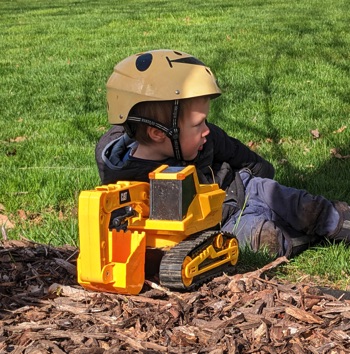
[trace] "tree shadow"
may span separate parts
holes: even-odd
[[[266,66],[264,79],[255,78],[255,86],[260,90],[259,94],[263,96],[260,115],[261,115],[261,123],[259,127],[253,126],[248,121],[234,121],[235,130],[251,132],[263,142],[269,140],[272,145],[268,153],[263,156],[270,161],[278,161],[282,163],[275,164],[277,181],[282,184],[288,186],[307,190],[313,194],[320,194],[331,200],[342,200],[350,203],[350,176],[344,179],[344,171],[350,171],[350,159],[335,158],[330,152],[317,167],[309,166],[298,166],[288,162],[288,152],[285,146],[279,143],[284,138],[288,136],[288,132],[282,127],[273,124],[273,108],[274,90],[273,85],[276,78],[276,66],[281,55],[288,49],[282,46],[277,49],[275,55]],[[212,106],[211,111],[212,117],[218,117],[214,123],[220,125],[220,120],[226,119],[225,126],[230,118],[225,117],[225,107],[231,104],[237,104],[237,100],[231,103],[229,97],[225,97],[225,92],[231,92],[236,89],[223,81],[223,96],[218,99],[222,102],[215,102]],[[218,52],[210,65],[219,69],[222,64],[222,58],[227,57],[228,53],[224,51]],[[347,141],[336,146],[337,150],[343,155],[350,155],[350,145]],[[349,104],[346,100],[348,96],[340,93],[340,98],[344,103]],[[348,73],[349,67],[344,68],[344,64],[340,63],[340,69]],[[300,134],[309,134],[312,141],[311,132],[303,132]],[[239,105],[239,98],[244,101],[244,97],[238,97],[238,103]],[[294,148],[299,149],[299,145]]]

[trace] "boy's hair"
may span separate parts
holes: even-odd
[[[129,114],[131,116],[133,115],[152,119],[160,123],[169,128],[171,127],[171,118],[173,103],[173,101],[149,101],[145,102],[141,102],[135,105],[131,110]],[[149,145],[152,141],[148,134],[147,129],[148,125],[143,123],[137,122],[127,122],[131,131],[134,133],[133,138],[140,143],[145,145]],[[179,121],[183,119],[186,111],[190,105],[193,100],[198,99],[197,97],[180,100]]]
[[[131,116],[135,115],[140,117],[152,119],[161,123],[167,127],[170,127],[170,123],[173,101],[149,101],[145,102],[141,102],[135,105],[131,110],[129,114]],[[133,138],[140,143],[147,145],[152,143],[152,139],[148,136],[147,129],[148,125],[144,123],[127,121],[126,123],[128,124],[130,129],[133,134]]]

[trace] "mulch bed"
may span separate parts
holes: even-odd
[[[214,279],[193,292],[181,293],[168,291],[149,281],[140,295],[134,296],[86,291],[76,283],[76,267],[77,249],[73,247],[55,247],[24,241],[0,241],[0,353],[56,353],[212,353],[350,353],[350,301],[343,296],[332,296],[323,292],[317,287],[306,284],[295,284],[283,283],[268,275],[267,271],[288,260],[280,258],[259,270],[245,274],[225,275]]]

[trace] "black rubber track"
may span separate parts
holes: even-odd
[[[159,273],[160,281],[161,285],[170,289],[182,290],[194,288],[208,281],[217,276],[222,275],[223,272],[232,272],[235,268],[229,263],[227,263],[210,271],[195,277],[190,287],[186,287],[183,283],[182,278],[182,268],[184,260],[188,256],[193,257],[200,253],[204,249],[211,244],[216,236],[221,233],[226,239],[231,239],[236,237],[232,234],[218,231],[207,231],[194,234],[178,244],[165,253],[161,261]],[[208,263],[217,260],[211,260],[207,259],[202,265],[207,265]]]

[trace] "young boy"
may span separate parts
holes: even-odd
[[[343,240],[350,243],[350,208],[345,202],[332,202],[321,196],[314,196],[305,191],[283,186],[274,181],[274,169],[272,165],[236,139],[229,136],[219,127],[206,122],[211,100],[219,96],[221,92],[212,71],[196,58],[186,53],[169,50],[156,50],[130,56],[115,66],[114,71],[107,83],[107,95],[109,122],[116,125],[102,137],[96,147],[96,157],[102,184],[114,183],[118,180],[149,181],[148,174],[163,163],[173,166],[192,164],[196,166],[200,183],[218,183],[220,187],[226,191],[226,199],[223,206],[222,230],[235,233],[241,246],[248,245],[255,251],[266,246],[274,255],[291,257],[324,237],[334,240]]]

